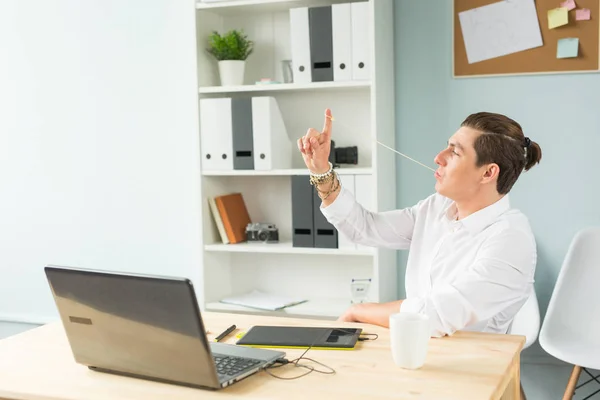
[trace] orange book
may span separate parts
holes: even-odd
[[[215,201],[230,243],[238,243],[246,241],[246,235],[245,231],[247,226],[251,221],[250,217],[241,193],[233,193],[231,194],[215,197]]]

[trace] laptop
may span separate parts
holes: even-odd
[[[92,370],[193,387],[212,389],[224,388],[262,370],[285,356],[284,352],[266,349],[252,348],[208,341],[192,283],[187,279],[112,272],[48,265],[45,272],[71,348],[76,362],[86,366]]]

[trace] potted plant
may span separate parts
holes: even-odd
[[[209,36],[209,47],[207,50],[218,62],[221,85],[225,86],[234,85],[243,85],[246,58],[252,53],[254,43],[248,39],[247,35],[243,31],[231,30],[222,35],[215,31]]]

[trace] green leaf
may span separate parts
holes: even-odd
[[[253,52],[253,41],[249,40],[246,34],[242,31],[235,30],[231,30],[222,35],[215,31],[210,34],[208,38],[208,46],[207,51],[218,60],[246,60],[249,55]]]

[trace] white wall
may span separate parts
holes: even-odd
[[[41,321],[58,316],[43,271],[43,266],[50,263],[82,267],[176,275],[193,279],[199,291],[200,251],[200,188],[194,12],[194,0],[3,0],[0,9],[0,320]]]

